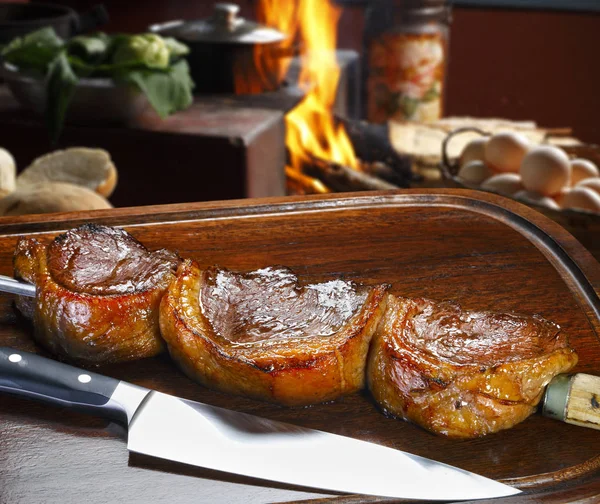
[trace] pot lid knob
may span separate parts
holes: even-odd
[[[240,25],[244,23],[244,20],[239,18],[238,16],[240,9],[238,5],[231,3],[218,3],[214,5],[214,10],[213,19],[215,23],[226,28],[228,30],[232,32],[236,30]]]

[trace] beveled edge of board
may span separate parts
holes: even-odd
[[[107,225],[134,227],[138,225],[164,224],[191,221],[230,219],[316,212],[352,210],[368,210],[380,207],[450,207],[481,214],[501,222],[523,235],[540,250],[559,273],[571,291],[577,294],[579,304],[583,307],[596,333],[600,337],[600,265],[588,250],[560,225],[539,212],[514,200],[491,193],[466,189],[401,189],[401,190],[260,198],[119,208],[91,211],[30,215],[15,217],[0,217],[0,236],[60,232],[87,222],[100,222]]]

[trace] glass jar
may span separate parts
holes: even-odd
[[[365,81],[366,99],[366,117],[369,122],[381,123],[390,120],[406,120],[422,122],[430,122],[439,119],[443,112],[444,96],[451,14],[446,0],[373,0],[366,11],[365,37],[366,71]]]

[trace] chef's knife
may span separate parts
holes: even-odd
[[[0,346],[0,391],[35,399],[84,412],[103,416],[128,424],[128,449],[134,452],[225,472],[295,485],[339,492],[433,501],[491,498],[518,494],[519,490],[461,469],[372,443],[279,422],[179,398],[77,368],[33,354]]]

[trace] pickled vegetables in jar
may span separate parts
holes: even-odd
[[[367,105],[367,120],[380,123],[391,119],[425,122],[435,121],[442,116],[449,29],[449,8],[441,0],[430,0],[395,2],[375,1],[371,9],[379,9],[368,14],[365,43],[367,54],[367,74],[366,83]]]

